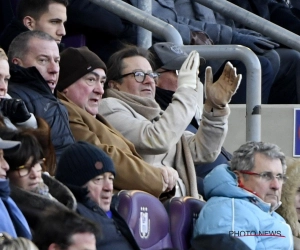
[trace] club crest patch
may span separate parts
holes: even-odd
[[[170,51],[171,50],[175,53],[179,55],[182,54],[183,54],[183,52],[179,46],[175,45],[174,45],[170,47]]]
[[[139,233],[141,238],[143,239],[147,239],[149,237],[150,233],[150,220],[148,216],[147,207],[141,207],[139,222]]]

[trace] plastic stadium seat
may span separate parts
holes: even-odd
[[[193,229],[196,220],[201,210],[205,203],[205,202],[189,196],[183,197],[173,197],[166,205],[168,212],[170,221],[170,225],[171,231],[170,230],[173,247],[177,249],[182,250],[190,249],[191,246],[190,241],[192,237]]]
[[[76,47],[74,48],[85,46],[86,44],[86,39],[85,35],[81,34],[68,35],[67,33],[67,35],[63,37],[62,42],[64,44],[66,48],[71,47]]]
[[[118,193],[119,199],[118,211],[123,217],[126,221],[131,229],[134,236],[140,248],[144,250],[155,250],[173,247],[171,242],[169,218],[164,206],[157,198],[145,192],[136,190],[123,190]]]

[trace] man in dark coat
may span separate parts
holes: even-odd
[[[185,1],[174,1],[176,12],[177,10],[178,15],[185,17],[186,22],[188,22],[193,25],[204,30],[216,44],[235,44],[245,46],[249,48],[260,57],[262,57],[270,61],[274,71],[275,78],[271,87],[268,103],[273,104],[293,104],[300,103],[300,54],[298,51],[287,48],[278,47],[278,44],[273,46],[271,44],[269,38],[265,37],[259,33],[245,27],[236,28],[239,24],[231,19],[223,16],[204,6],[199,3],[192,0],[187,0]],[[245,92],[245,85],[241,84],[239,91],[243,90]],[[235,96],[239,95],[238,91]],[[264,69],[262,65],[262,73]]]
[[[97,223],[102,229],[103,236],[96,239],[97,249],[106,250],[114,249],[131,250],[139,248],[126,222],[117,211],[115,207],[112,203],[113,189],[113,184],[115,173],[113,162],[109,156],[104,151],[93,145],[83,141],[79,141],[67,148],[62,155],[57,167],[56,178],[70,188],[74,194],[78,202],[77,208],[77,212],[83,216]]]
[[[11,64],[10,71],[11,76],[8,91],[12,97],[22,99],[31,113],[44,119],[49,125],[51,129],[51,138],[55,149],[57,161],[62,152],[66,147],[75,142],[69,126],[68,114],[66,109],[62,103],[57,99],[54,90],[58,81],[60,56],[56,41],[49,35],[40,31],[28,31],[19,35],[14,39],[9,48],[8,57]]]
[[[300,19],[294,15],[291,8],[287,4],[282,1],[268,0],[228,0],[232,3],[251,12],[288,30],[300,36]]]
[[[300,75],[297,71],[300,71],[300,55],[296,50],[284,49],[286,52],[275,50],[279,45],[258,33],[251,30],[243,29],[237,29],[233,20],[224,17],[208,8],[192,0],[173,1],[161,0],[152,0],[152,14],[155,16],[172,25],[178,30],[182,37],[184,44],[196,44],[192,38],[197,35],[197,32],[201,31],[205,32],[214,43],[219,45],[234,44],[243,45],[250,48],[257,55],[262,67],[262,103],[298,103],[300,98]],[[243,64],[238,61],[232,61],[233,65],[244,76],[236,95],[233,96],[231,103],[239,104],[246,102],[246,70]],[[219,76],[216,70],[220,68],[221,63],[218,61],[213,61],[208,63],[214,69],[216,79]],[[271,89],[274,83],[278,83],[278,87],[270,96]],[[130,0],[133,6],[138,6],[138,0]],[[299,95],[296,94],[299,86]]]
[[[66,8],[68,4],[68,0],[42,0],[44,1],[36,0],[18,0],[18,6],[16,10],[16,17],[14,17],[1,34],[0,37],[0,46],[7,52],[10,44],[15,37],[21,33],[25,32],[29,30],[37,30],[45,32],[52,36],[59,45],[62,50],[64,46],[61,43],[62,38],[66,33],[64,25],[67,19],[66,12]],[[3,6],[9,9],[11,1],[3,1]]]
[[[84,34],[86,38],[86,46],[95,53],[106,63],[111,55],[112,54],[123,47],[123,42],[136,44],[136,26],[128,21],[121,18],[117,15],[94,3],[87,0],[69,0],[69,4],[67,7],[67,14],[68,20],[66,23],[68,34],[79,33],[77,32]]]

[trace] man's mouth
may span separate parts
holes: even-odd
[[[50,80],[52,81],[47,81],[47,82],[49,86],[52,90],[55,89],[56,85],[56,81],[54,81]]]
[[[99,99],[95,98],[91,98],[90,101],[97,104],[99,101]]]

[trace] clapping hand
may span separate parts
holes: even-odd
[[[206,100],[205,104],[209,107],[210,111],[214,108],[217,109],[223,109],[230,102],[231,98],[236,92],[238,88],[242,78],[241,74],[237,75],[236,70],[230,62],[227,62],[221,75],[219,79],[213,84],[213,76],[211,67],[206,67],[205,82],[205,94]]]

